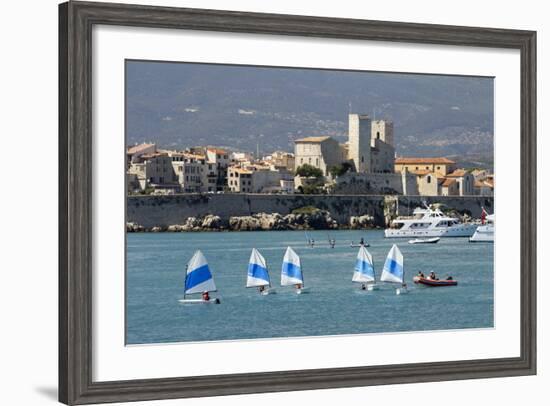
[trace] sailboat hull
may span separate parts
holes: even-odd
[[[179,302],[185,304],[219,304],[221,303],[219,299],[217,298],[206,301],[206,300],[201,299],[180,299]]]

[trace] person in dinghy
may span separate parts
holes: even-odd
[[[206,302],[209,302],[211,299],[208,291],[204,291],[202,294],[202,300]],[[217,304],[221,303],[219,302],[221,301],[217,298],[215,298],[214,301]]]

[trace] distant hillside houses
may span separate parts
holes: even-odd
[[[127,149],[127,193],[152,194],[198,193],[219,193],[224,192],[247,193],[294,193],[294,154],[278,151],[260,160],[255,160],[252,154],[245,152],[232,152],[216,147],[192,147],[181,151],[160,149],[154,144],[149,143],[132,146]]]
[[[460,169],[456,162],[445,157],[396,157],[394,142],[393,122],[386,120],[371,120],[367,114],[348,114],[348,141],[342,144],[330,136],[314,136],[296,139],[293,153],[285,151],[275,151],[262,157],[247,151],[234,151],[214,146],[189,147],[183,150],[168,150],[159,148],[153,143],[145,143],[128,147],[126,156],[127,176],[127,191],[131,194],[218,193],[332,193],[365,194],[395,194],[433,196],[468,196],[473,195],[492,196],[494,192],[494,176],[486,169]]]
[[[432,196],[460,196],[477,195],[492,196],[494,188],[494,177],[487,170],[469,169],[457,168],[456,162],[444,157],[427,158],[411,157],[399,157],[395,159],[395,173],[410,172],[416,175],[419,195]]]

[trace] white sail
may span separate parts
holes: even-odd
[[[372,256],[363,245],[359,249],[356,262],[355,269],[352,280],[353,282],[364,283],[375,282],[375,277]]]
[[[251,287],[270,286],[270,281],[267,265],[265,259],[259,252],[259,251],[253,247],[249,262],[247,276],[247,282],[246,287]]]
[[[195,252],[188,264],[185,282],[185,294],[201,293],[207,291],[209,292],[216,291],[216,287],[206,259],[200,250]]]
[[[386,259],[382,273],[380,279],[385,282],[403,283],[404,279],[404,268],[403,255],[395,243],[390,250]]]
[[[299,284],[303,285],[304,282],[301,267],[300,258],[292,248],[288,247],[285,253],[283,260],[281,278],[281,285],[286,286]]]

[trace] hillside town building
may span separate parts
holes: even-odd
[[[456,163],[448,158],[440,157],[433,158],[405,157],[399,157],[395,159],[395,167],[394,165],[395,172],[399,172],[406,170],[410,172],[423,171],[425,170],[434,173],[438,176],[445,176],[456,169]]]

